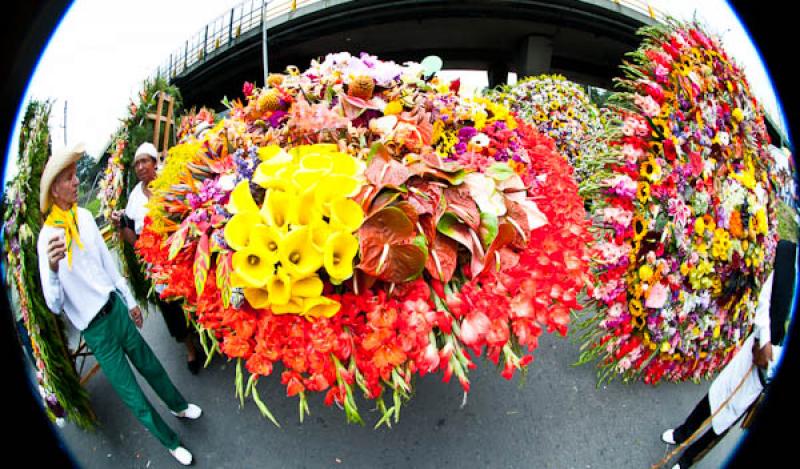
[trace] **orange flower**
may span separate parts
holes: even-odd
[[[730,218],[729,225],[729,230],[732,236],[739,238],[744,238],[744,233],[741,216],[740,212],[738,210],[733,212]]]

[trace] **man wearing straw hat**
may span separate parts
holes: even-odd
[[[44,168],[40,186],[40,208],[46,219],[37,241],[40,276],[44,296],[49,309],[58,315],[63,310],[72,324],[80,331],[108,379],[120,397],[144,426],[161,442],[181,464],[191,465],[192,454],[180,444],[179,437],[163,420],[148,401],[137,383],[126,356],[177,418],[197,419],[202,411],[198,406],[188,403],[170,380],[158,359],[136,329],[142,327],[142,314],[126,282],[119,272],[90,212],[76,206],[79,182],[76,174],[77,162],[84,152],[82,144],[74,148],[53,154]]]

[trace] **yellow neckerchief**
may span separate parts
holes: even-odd
[[[75,242],[80,249],[83,249],[83,245],[81,242],[77,222],[77,204],[73,204],[69,210],[63,210],[53,203],[50,213],[45,221],[45,225],[63,228],[65,235],[65,241],[68,264],[70,270],[72,265],[72,243]]]

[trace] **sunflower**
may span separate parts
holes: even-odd
[[[637,241],[641,240],[647,232],[647,223],[641,215],[637,215],[633,220],[634,236],[634,240]]]
[[[637,299],[634,299],[629,301],[629,308],[630,312],[634,317],[638,317],[642,316],[644,312],[643,307],[641,301]]]
[[[632,319],[632,323],[635,329],[643,329],[645,326],[646,322],[644,317],[642,316],[637,316]]]
[[[649,201],[650,197],[650,185],[645,181],[639,181],[636,197],[643,204]]]

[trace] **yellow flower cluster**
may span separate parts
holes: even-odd
[[[712,251],[712,256],[717,259],[723,260],[727,260],[730,247],[730,235],[725,229],[717,228],[714,232]]]
[[[696,291],[711,288],[713,283],[711,276],[709,275],[713,273],[713,263],[702,258],[695,267],[689,271],[689,278],[692,289]]]
[[[509,129],[513,130],[518,126],[510,111],[507,107],[501,104],[490,101],[489,99],[480,97],[481,98],[474,98],[474,102],[480,105],[471,117],[475,128],[480,131],[484,128],[486,124],[498,121],[503,121]]]
[[[234,215],[226,226],[224,234],[227,244],[234,250],[232,286],[243,288],[245,298],[254,309],[269,307],[274,314],[299,314],[308,318],[331,317],[339,311],[340,303],[322,296],[323,282],[318,275],[323,267],[331,282],[337,285],[353,275],[353,260],[358,252],[359,242],[353,234],[363,222],[364,213],[360,205],[350,199],[359,192],[363,184],[364,164],[348,154],[340,152],[335,144],[318,144],[294,147],[287,152],[276,145],[261,148],[257,151],[262,162],[255,170],[252,182],[267,190],[261,208],[255,203],[247,180],[240,182],[232,192],[228,208]]]

